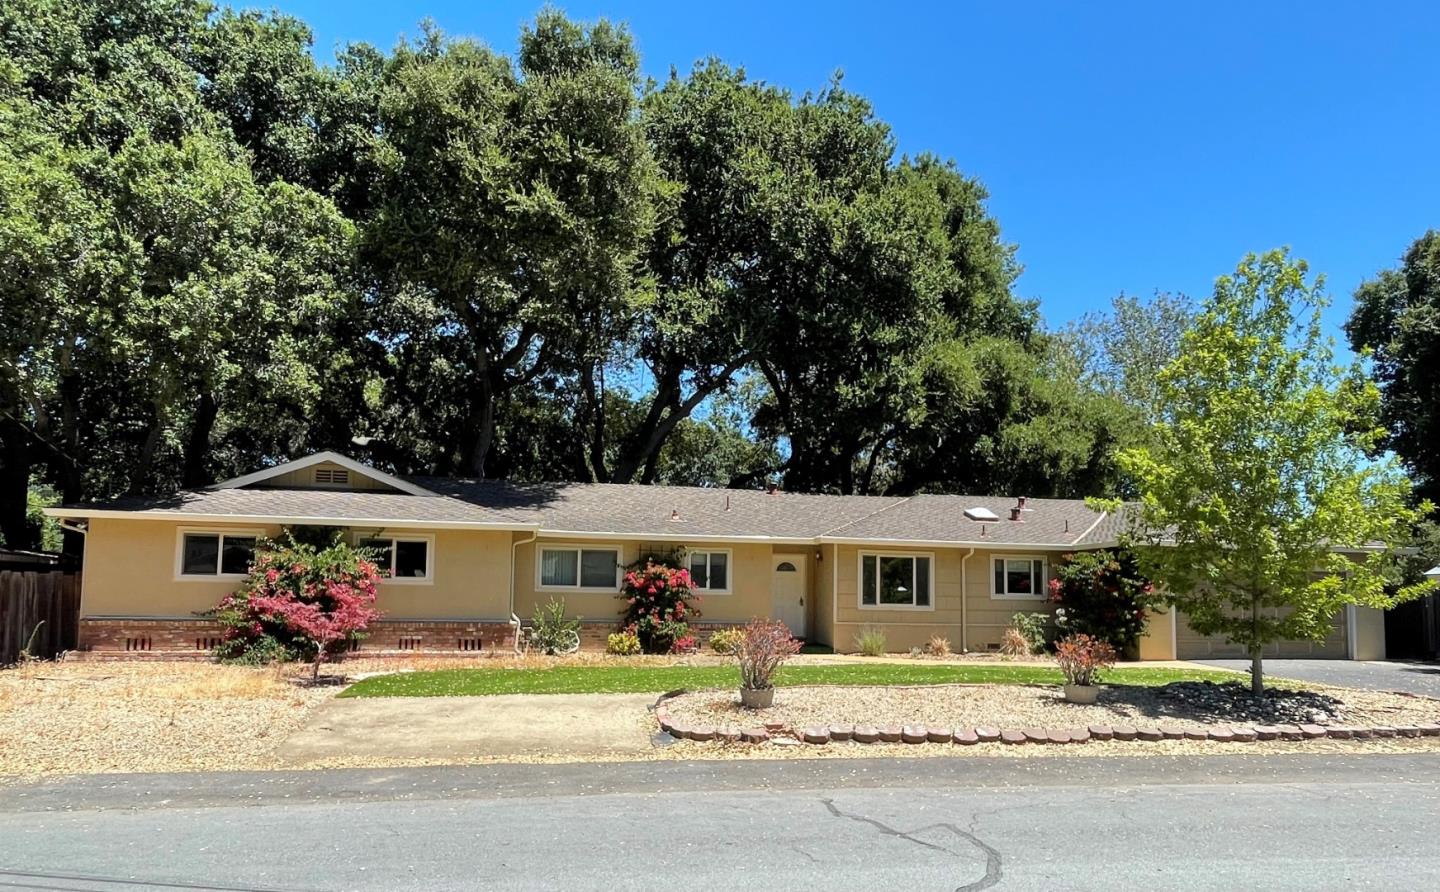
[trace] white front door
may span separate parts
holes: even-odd
[[[772,616],[784,622],[795,638],[806,638],[806,594],[807,590],[806,563],[802,555],[778,555],[773,558],[772,589]]]

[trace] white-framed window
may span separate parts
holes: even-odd
[[[1047,597],[1047,562],[1044,557],[1035,555],[1005,555],[992,558],[992,597],[998,599],[1009,598],[1038,600]]]
[[[581,589],[615,591],[619,590],[620,574],[620,554],[618,549],[608,548],[552,547],[541,547],[537,570],[537,586],[543,589]]]
[[[890,554],[862,552],[859,557],[859,605],[861,609],[902,609],[933,610],[932,574],[933,554]]]
[[[421,535],[401,536],[357,536],[356,546],[371,550],[380,569],[385,572],[384,584],[433,584],[433,567],[434,537]]]
[[[695,590],[713,594],[727,594],[731,592],[731,552],[727,550],[702,550],[696,549],[686,551],[686,564],[692,580],[692,585]]]
[[[264,533],[258,530],[222,530],[195,528],[179,528],[177,532],[175,579],[191,581],[233,580],[245,578],[253,561],[257,543]]]

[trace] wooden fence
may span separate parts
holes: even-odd
[[[80,594],[80,575],[72,572],[27,570],[23,571],[0,571],[0,667],[16,663],[33,639],[29,652],[32,657],[50,659],[77,647]]]

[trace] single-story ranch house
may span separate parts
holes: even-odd
[[[201,616],[242,580],[257,541],[301,524],[342,528],[355,540],[384,550],[391,577],[380,585],[378,605],[386,614],[363,645],[363,651],[473,651],[508,647],[513,639],[512,614],[527,619],[550,598],[562,598],[570,615],[584,617],[587,647],[614,629],[621,568],[649,551],[682,552],[703,597],[700,629],[741,624],[758,615],[783,619],[797,636],[846,651],[863,626],[882,628],[890,650],[904,651],[940,634],[956,649],[996,650],[1013,613],[1048,610],[1047,582],[1061,554],[1115,545],[1118,520],[1079,501],[933,495],[878,497],[615,484],[538,484],[395,476],[328,451],[176,496],[47,509],[84,536],[80,647],[104,654],[207,651],[216,642],[217,628]],[[1351,609],[1336,617],[1334,633],[1323,643],[1287,642],[1271,648],[1272,655],[1376,659],[1384,656],[1383,616],[1379,610]],[[1195,635],[1174,611],[1153,616],[1140,650],[1145,660],[1242,655],[1221,640]]]

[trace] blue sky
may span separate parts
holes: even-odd
[[[1088,3],[752,3],[586,2],[557,4],[574,18],[627,21],[637,38],[646,72],[658,78],[710,55],[744,66],[751,75],[800,92],[823,87],[833,72],[843,70],[847,87],[865,95],[894,130],[901,152],[931,151],[950,158],[989,187],[991,207],[1026,268],[1018,291],[1039,300],[1048,323],[1057,326],[1126,292],[1183,291],[1199,298],[1246,253],[1286,244],[1326,275],[1335,303],[1328,316],[1338,337],[1355,285],[1397,258],[1425,230],[1440,225],[1440,4],[1416,2]],[[473,36],[507,52],[539,4],[491,1],[423,0],[419,2],[275,0],[280,9],[310,22],[322,60],[347,41],[363,40],[388,48],[427,15],[450,34]]]

